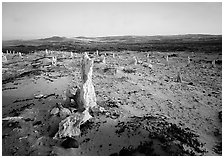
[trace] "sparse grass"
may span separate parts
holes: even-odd
[[[122,70],[126,73],[135,73],[137,71],[135,69],[131,68],[125,68]]]

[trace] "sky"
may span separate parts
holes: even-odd
[[[162,2],[158,3],[152,2],[119,2],[104,3],[96,2],[66,2],[62,3],[46,2],[2,2],[2,40],[21,39],[31,39],[44,38],[54,36],[72,37],[83,36],[90,37],[109,36],[132,35],[164,35],[187,34],[222,34],[222,6],[221,2],[198,2],[200,3],[190,2],[183,3],[177,2]]]

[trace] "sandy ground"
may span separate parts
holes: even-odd
[[[56,67],[50,64],[50,58],[44,58],[44,52],[40,52],[33,54],[28,54],[22,59],[16,56],[8,55],[8,62],[3,63],[2,76],[2,117],[21,117],[23,118],[15,121],[2,121],[2,155],[106,155],[221,155],[222,125],[219,115],[222,108],[222,68],[221,64],[216,64],[216,67],[212,67],[211,61],[216,57],[221,59],[221,56],[207,55],[202,53],[174,52],[165,53],[159,52],[134,52],[125,51],[121,52],[115,52],[116,57],[114,59],[111,54],[106,57],[106,64],[98,63],[94,63],[93,74],[93,82],[95,89],[97,100],[98,110],[91,112],[93,118],[81,126],[81,135],[75,138],[75,145],[71,148],[64,148],[63,143],[64,139],[52,139],[58,130],[58,124],[62,119],[58,116],[54,116],[50,115],[50,110],[60,102],[65,107],[65,92],[68,87],[77,87],[80,83],[80,54],[72,59],[65,53],[58,53],[58,62]],[[137,56],[139,60],[152,64],[152,68],[142,66],[141,64],[133,65],[133,56]],[[176,82],[178,71],[181,73],[182,83]],[[177,54],[177,56],[169,57],[169,61],[167,64],[165,56],[168,54]],[[187,58],[189,55],[192,59],[191,64],[187,66]],[[147,58],[146,53],[151,55]]]

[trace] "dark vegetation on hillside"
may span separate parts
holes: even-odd
[[[122,51],[126,50],[133,51],[160,51],[164,52],[173,51],[183,51],[202,52],[207,53],[222,52],[222,35],[176,35],[174,36],[123,36],[101,37],[92,38],[84,37],[69,38],[56,36],[49,38],[41,39],[25,41],[20,40],[8,41],[3,41],[3,50],[4,54],[7,50],[26,53],[31,53],[35,51],[45,50],[46,49],[51,50],[70,51],[75,52],[90,51],[97,51],[95,50],[104,51]]]

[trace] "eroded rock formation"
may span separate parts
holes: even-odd
[[[82,60],[81,69],[81,74],[82,82],[80,86],[77,90],[75,95],[70,92],[72,91],[69,91],[65,94],[67,94],[67,98],[69,99],[73,98],[76,103],[77,112],[73,112],[69,113],[67,109],[68,108],[61,108],[59,114],[61,113],[62,109],[66,109],[66,111],[64,110],[63,120],[59,123],[59,131],[56,133],[55,138],[75,137],[80,135],[81,131],[80,130],[80,125],[84,123],[93,117],[89,114],[89,109],[95,107],[96,105],[96,97],[94,87],[92,81],[92,76],[93,60],[91,60],[87,54],[88,53],[84,53]]]
[[[57,64],[57,58],[58,57],[54,56],[52,58],[52,65],[56,66]]]
[[[81,73],[82,83],[80,86],[80,90],[77,90],[76,93],[76,103],[78,104],[79,110],[92,108],[92,107],[96,106],[96,99],[94,87],[92,81],[92,76],[93,60],[91,60],[88,56],[86,52],[83,56],[81,69]]]

